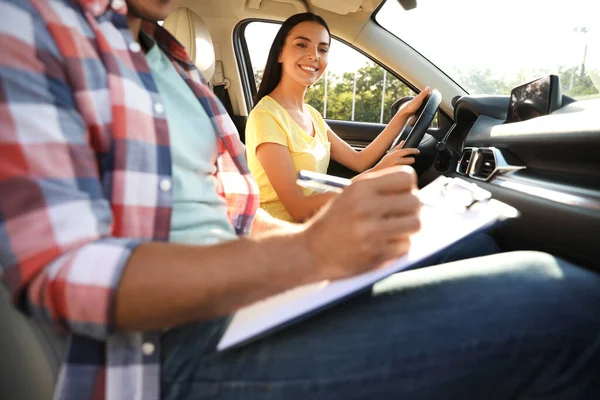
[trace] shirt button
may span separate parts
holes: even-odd
[[[120,9],[121,8],[125,5],[125,1],[123,0],[113,0],[111,3],[112,8],[116,10]]]
[[[155,350],[155,346],[153,343],[149,342],[146,342],[142,344],[142,353],[147,356],[149,356],[153,354]]]
[[[139,43],[134,41],[129,44],[129,50],[134,53],[137,53],[141,51],[141,47]]]
[[[159,103],[155,103],[154,106],[154,110],[156,114],[163,114],[165,110],[163,104]]]
[[[166,179],[161,180],[159,184],[160,189],[165,192],[167,192],[171,190],[172,185],[170,180],[165,178]]]

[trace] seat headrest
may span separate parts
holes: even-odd
[[[214,73],[215,65],[215,53],[211,37],[208,29],[204,21],[196,14],[188,8],[177,8],[170,13],[163,23],[163,27],[169,31],[186,49],[191,59],[199,69],[208,82],[210,81]]]

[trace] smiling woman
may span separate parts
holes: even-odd
[[[392,142],[428,93],[428,88],[411,101],[407,102],[393,117],[382,133],[360,152],[353,149],[335,134],[317,110],[304,102],[307,89],[316,83],[328,66],[331,37],[326,22],[320,17],[311,13],[293,15],[282,24],[270,50],[262,81],[256,99],[256,105],[249,116],[246,128],[247,154],[249,167],[259,185],[261,206],[275,217],[290,221],[303,221],[312,215],[335,195],[331,193],[312,194],[307,188],[303,190],[296,185],[296,176],[301,169],[325,174],[331,157],[339,163],[359,173],[369,170],[376,170],[395,165],[411,165],[415,159],[409,155],[419,154],[417,149],[402,149],[402,143],[383,157]]]
[[[296,14],[291,17],[282,25],[277,34],[270,49],[262,81],[255,100],[255,104],[259,103],[262,98],[270,93],[275,89],[282,79],[286,80],[284,72],[295,74],[294,69],[299,65],[288,67],[289,63],[285,62],[283,57],[301,57],[305,55],[310,43],[316,49],[320,56],[312,58],[312,62],[318,62],[320,71],[311,77],[306,77],[302,79],[309,86],[315,82],[323,73],[327,65],[328,60],[327,55],[331,41],[331,37],[329,29],[325,21],[320,17],[312,13]],[[291,30],[300,25],[305,28],[300,31],[296,29],[296,35],[292,38],[293,44],[290,46],[285,46],[292,33]],[[314,36],[315,43],[307,36]]]
[[[415,95],[413,91],[389,69],[383,67],[374,59],[368,57],[350,45],[332,37],[328,55],[328,66],[321,78],[306,91],[305,102],[319,111],[326,120],[366,122],[384,124],[388,123],[392,116],[392,104],[402,97]],[[259,88],[263,75],[263,70],[267,60],[270,47],[280,27],[280,23],[252,21],[246,27],[243,33],[248,50],[249,62],[253,69],[255,86]]]

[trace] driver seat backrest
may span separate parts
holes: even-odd
[[[191,59],[207,81],[210,82],[214,75],[216,62],[215,49],[209,30],[204,20],[190,9],[182,7],[174,10],[169,15],[163,22],[163,27],[169,31],[186,49]],[[242,121],[233,121],[238,124],[236,126],[242,135],[245,124],[245,119]],[[241,140],[241,144],[245,154],[245,145]]]
[[[15,400],[25,399],[30,400],[51,400],[65,352],[66,344],[65,338],[51,333],[48,327],[29,317],[16,309],[11,302],[10,295],[6,287],[0,282],[0,399]]]
[[[203,19],[188,8],[177,8],[171,12],[164,21],[162,26],[170,32],[186,49],[191,59],[208,82],[212,79],[215,69],[215,52],[211,36],[207,26]]]

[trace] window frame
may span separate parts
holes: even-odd
[[[281,25],[283,21],[278,21],[256,18],[249,18],[239,22],[234,29],[233,45],[239,70],[241,75],[240,78],[242,84],[246,105],[249,112],[253,107],[253,100],[256,95],[257,91],[256,83],[254,79],[254,72],[245,35],[247,26],[254,22],[260,22]],[[417,90],[415,86],[409,83],[408,81],[368,54],[344,40],[332,34],[331,38],[336,40],[364,56],[373,63],[386,71],[390,75],[396,78],[414,93],[417,94],[421,91]],[[349,122],[362,122],[360,121],[353,121],[339,120]]]

